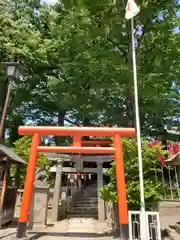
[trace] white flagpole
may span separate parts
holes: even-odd
[[[145,207],[144,188],[143,168],[142,157],[142,152],[141,135],[140,124],[139,111],[138,94],[137,75],[136,55],[135,48],[134,28],[134,20],[135,19],[131,18],[131,30],[132,48],[132,52],[133,68],[134,88],[135,109],[136,123],[137,140],[138,154],[139,175],[140,189],[140,220],[141,238],[142,240],[146,240],[146,229],[146,220]]]

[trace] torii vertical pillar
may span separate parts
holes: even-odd
[[[127,204],[126,193],[125,188],[126,190],[125,178],[124,169],[123,154],[122,147],[121,138],[119,134],[116,134],[114,137],[114,146],[116,149],[115,154],[116,172],[116,181],[118,197],[118,207],[119,213],[120,229],[121,239],[123,240],[127,240],[128,238],[128,213]]]
[[[24,191],[22,202],[22,206],[21,208],[19,221],[18,226],[17,234],[17,238],[21,238],[26,237],[26,233],[27,223],[29,219],[30,212],[30,208],[33,191],[34,187],[35,176],[37,157],[38,159],[38,151],[37,149],[40,143],[40,137],[38,133],[35,133],[32,138],[32,143],[30,151],[30,155],[28,163],[26,178],[25,182]]]

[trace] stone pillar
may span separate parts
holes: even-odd
[[[46,184],[39,181],[36,181],[34,188],[31,204],[29,221],[28,224],[28,229],[39,228],[43,227],[42,228],[46,227],[47,223],[47,217],[48,205],[48,201],[49,185]]]
[[[61,216],[63,220],[66,216],[66,206],[67,196],[66,192],[62,192],[61,197],[62,201],[61,199],[62,203],[62,213]]]
[[[78,175],[78,188],[81,189],[81,184],[82,186],[81,182],[81,179]]]
[[[52,221],[56,221],[58,220],[59,212],[59,201],[61,189],[62,170],[63,168],[63,161],[61,160],[59,160],[57,161],[56,176],[54,190],[52,204]]]
[[[97,184],[98,188],[97,189],[98,193],[97,191],[98,199],[98,219],[100,222],[104,222],[105,220],[105,206],[104,201],[101,197],[100,190],[103,186],[103,173],[102,162],[97,162]]]

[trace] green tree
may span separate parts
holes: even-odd
[[[34,79],[33,70],[34,66],[43,61],[42,54],[38,52],[39,46],[41,40],[39,32],[32,24],[32,18],[36,15],[34,14],[35,6],[35,0],[33,6],[33,1],[12,1],[7,0],[3,1],[0,1],[0,22],[1,26],[0,31],[0,60],[1,64],[0,69],[0,114],[2,111],[7,90],[8,82],[5,72],[3,68],[3,62],[14,61],[20,61],[23,63],[24,71],[25,75],[24,76],[23,82],[13,82],[13,89],[11,95],[8,111],[8,116],[10,120],[7,124],[11,128],[10,132],[12,132],[12,129],[17,122],[17,118],[15,113],[17,110],[17,108],[22,106],[25,101],[30,101],[30,92],[34,85],[38,84],[37,79],[35,84]],[[14,140],[12,138],[11,142]]]
[[[58,102],[75,114],[75,117],[80,119],[84,116],[92,121],[109,121],[119,125],[128,126],[134,124],[132,68],[129,23],[124,18],[124,12],[126,1],[116,1],[115,5],[110,1],[100,1],[96,4],[90,4],[89,1],[74,1],[62,2],[56,5],[49,13],[48,21],[46,24],[48,31],[47,37],[52,36],[46,40],[49,57],[57,67],[56,76],[48,78],[49,88],[53,94],[53,98],[62,99]],[[138,76],[140,99],[140,107],[141,121],[144,134],[150,134],[148,129],[155,127],[164,126],[170,116],[176,117],[179,104],[177,91],[178,83],[174,89],[173,86],[174,81],[179,78],[179,63],[178,58],[179,40],[179,35],[173,31],[174,27],[178,26],[179,20],[176,14],[175,5],[169,1],[165,4],[146,1],[139,1],[142,10],[138,17],[135,25],[136,29],[138,72]],[[163,59],[166,59],[167,65],[163,64]],[[168,9],[168,14],[166,14],[166,9]]]
[[[152,148],[148,147],[148,141],[143,141],[143,172],[144,180],[145,200],[147,209],[151,208],[163,195],[163,187],[161,183],[156,181],[155,175],[155,171],[161,171],[161,163],[157,159],[157,153],[163,154],[166,152],[162,151],[162,146],[158,145],[153,146]],[[139,174],[138,168],[137,149],[137,144],[135,140],[123,139],[123,147],[124,163],[126,183],[127,198],[128,204],[130,209],[139,209],[140,201],[140,197]],[[107,201],[111,201],[115,203],[117,202],[116,178],[115,167],[115,162],[113,162],[112,167],[108,170],[106,174],[110,177],[110,182],[102,188],[101,193],[103,198]]]
[[[16,113],[20,111],[24,125],[31,120],[35,124],[42,124],[63,125],[64,119],[68,116],[79,124],[90,124],[104,122],[126,127],[134,125],[134,111],[132,65],[131,57],[130,32],[129,22],[124,19],[124,10],[127,1],[102,0],[92,4],[88,0],[74,1],[60,1],[53,6],[40,5],[38,1],[8,1],[2,1],[0,13],[1,27],[0,34],[1,48],[0,46],[1,61],[14,60],[22,60],[25,68],[24,81],[14,87],[11,98],[7,126],[10,133],[17,122]],[[172,29],[179,26],[179,19],[176,13],[178,8],[170,1],[160,2],[154,1],[142,1],[137,1],[141,8],[141,12],[137,17],[135,23],[136,28],[138,81],[141,124],[144,136],[151,135],[158,134],[159,130],[168,124],[168,128],[178,127],[179,91],[179,39],[180,35]],[[0,79],[2,100],[0,106],[2,108],[7,85],[2,70]]]
[[[30,148],[32,142],[32,138],[29,136],[25,136],[19,139],[15,142],[14,142],[13,146],[14,145],[13,149],[18,155],[24,159],[24,161],[28,162],[29,158]],[[44,168],[48,162],[47,157],[42,153],[38,153],[37,166],[39,168]]]
[[[25,136],[19,139],[15,142],[14,143],[13,149],[15,153],[19,155],[24,161],[28,163],[30,151],[31,141],[32,143],[32,138],[29,136]],[[48,174],[45,174],[43,178],[47,178],[49,173],[48,171],[50,168],[51,164],[48,160],[46,156],[42,153],[38,153],[37,166],[36,170],[44,171]],[[23,186],[25,179],[26,173],[25,169],[22,169],[21,172],[21,183]],[[11,174],[13,177],[14,173],[14,172],[13,169]]]

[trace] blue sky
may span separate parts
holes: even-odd
[[[51,4],[57,2],[59,0],[43,0],[41,1],[47,3]]]

